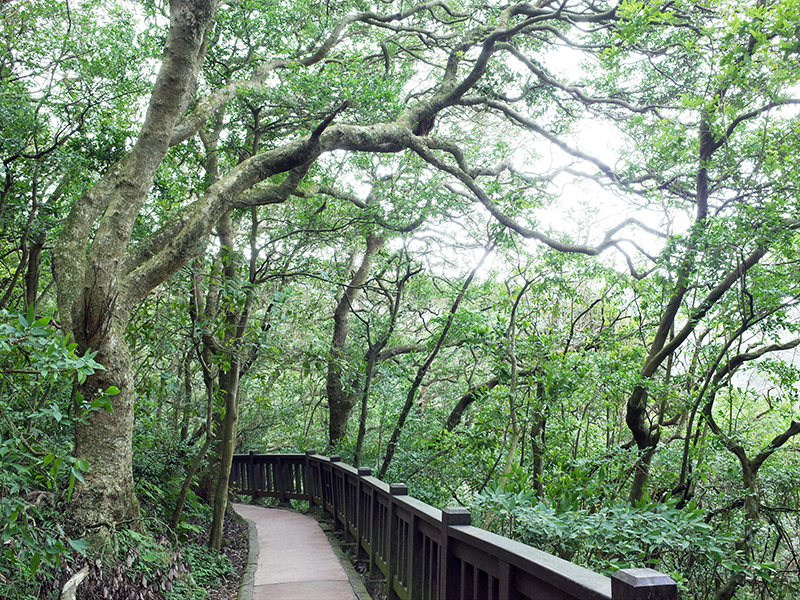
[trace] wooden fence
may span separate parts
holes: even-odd
[[[303,500],[322,507],[332,515],[337,529],[342,528],[346,542],[353,544],[373,573],[380,572],[386,578],[389,599],[411,600],[677,600],[676,583],[669,577],[651,569],[622,569],[609,578],[534,548],[472,526],[469,511],[462,508],[436,509],[408,495],[408,487],[403,484],[387,484],[373,477],[369,468],[356,468],[341,462],[338,456],[324,457],[308,450],[305,454],[260,454],[234,455],[230,483],[231,488],[240,494],[289,500]]]

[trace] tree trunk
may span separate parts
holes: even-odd
[[[224,414],[215,437],[219,440],[217,455],[217,466],[213,497],[213,516],[208,546],[218,552],[221,546],[232,459],[235,449],[238,418],[238,393],[240,381],[243,374],[242,363],[243,357],[240,345],[247,324],[252,303],[253,287],[247,287],[245,305],[240,309],[235,306],[229,308],[226,313],[222,340],[218,341],[206,338],[206,342],[213,345],[215,354],[227,356],[230,366],[225,370],[220,371],[218,378],[219,385],[218,389],[223,401]],[[220,262],[222,266],[222,280],[230,285],[234,284],[237,279],[236,258],[233,252],[235,235],[230,213],[226,213],[219,221],[218,228],[220,243]],[[251,262],[256,259],[256,255],[251,255]]]
[[[348,318],[353,308],[353,304],[368,276],[372,266],[372,257],[384,246],[385,238],[370,233],[366,241],[366,249],[359,267],[352,277],[334,312],[334,328],[328,365],[326,386],[329,408],[329,447],[333,448],[346,434],[346,429],[350,414],[358,398],[358,394],[347,390],[342,377],[342,362],[344,358],[344,350],[349,329]]]
[[[84,420],[77,420],[75,428],[75,457],[88,462],[90,468],[84,474],[85,485],[77,485],[72,498],[72,515],[89,534],[96,533],[102,537],[123,524],[136,526],[139,519],[139,504],[135,495],[132,467],[132,439],[135,393],[128,349],[123,337],[128,320],[109,315],[109,323],[95,359],[107,368],[88,378],[79,390],[85,402],[90,402],[113,385],[119,389],[119,394],[112,397],[114,411],[92,410]]]
[[[363,445],[366,433],[366,425],[368,414],[368,405],[370,390],[377,358],[380,351],[387,341],[385,337],[380,344],[370,348],[367,353],[365,368],[365,381],[361,399],[361,408],[359,418],[359,424],[356,447],[354,455],[354,466],[357,467],[361,466],[361,458],[363,450]]]
[[[203,445],[193,459],[187,472],[170,521],[170,526],[173,530],[178,526],[187,495],[196,474],[211,445],[215,439],[213,429],[214,414],[213,409],[213,385],[209,384],[207,388],[207,395],[206,418],[204,426],[206,438]],[[184,423],[181,429],[181,440],[186,440],[188,433],[188,408],[190,404],[191,396],[190,364],[188,352],[184,364],[185,387],[184,410]],[[204,364],[204,375],[206,369]]]
[[[633,478],[629,495],[629,500],[631,504],[635,504],[641,500],[644,496],[649,478],[649,469],[656,447],[657,442],[653,442],[652,444],[644,448],[640,448],[640,454],[636,462],[634,469]]]
[[[633,436],[639,450],[639,454],[634,470],[634,475],[629,494],[629,501],[634,505],[644,497],[649,477],[649,467],[660,437],[660,429],[653,430],[646,414],[648,394],[643,386],[636,386],[628,401],[626,418],[626,422]]]
[[[124,336],[131,309],[174,270],[153,268],[145,279],[128,278],[133,273],[126,261],[131,234],[141,207],[151,188],[157,170],[167,152],[175,126],[184,113],[194,91],[198,68],[203,59],[205,34],[217,8],[215,0],[171,0],[170,5],[170,25],[164,49],[162,64],[153,89],[144,123],[134,147],[71,207],[53,253],[53,267],[57,284],[59,315],[64,331],[71,334],[81,352],[97,350],[96,359],[108,369],[88,379],[80,389],[84,399],[91,401],[112,384],[121,391],[110,399],[113,411],[92,411],[87,420],[76,425],[75,457],[89,463],[84,485],[79,485],[73,497],[71,515],[78,529],[93,531],[139,520],[139,508],[133,484],[131,446],[135,395],[128,348]]]
[[[37,304],[38,299],[38,291],[41,269],[41,258],[44,247],[45,235],[41,233],[31,239],[28,251],[28,264],[25,279],[25,312],[27,312],[28,308]]]
[[[389,303],[389,322],[377,341],[373,343],[370,338],[369,322],[367,325],[367,340],[369,347],[365,356],[365,381],[362,393],[358,433],[356,447],[354,455],[354,466],[360,466],[366,432],[366,426],[368,415],[368,404],[371,386],[377,362],[382,357],[382,353],[392,336],[397,320],[404,287],[410,278],[420,271],[411,270],[410,265],[406,265],[406,272],[398,281],[395,289],[392,293],[379,284]]]
[[[381,479],[385,477],[393,457],[406,420],[413,405],[413,401],[425,375],[441,349],[447,336],[461,302],[477,272],[497,245],[493,243],[486,250],[476,266],[466,278],[449,312],[447,320],[440,334],[436,344],[429,354],[425,362],[418,369],[416,375],[408,392],[405,403],[401,411],[387,447],[386,453],[377,477]]]
[[[500,481],[501,486],[505,486],[507,482],[515,461],[520,440],[521,430],[517,413],[518,363],[516,348],[516,318],[520,303],[532,281],[526,280],[523,286],[517,294],[512,305],[506,336],[507,346],[506,351],[511,369],[509,385],[509,397],[508,395],[511,426],[511,437],[508,448],[506,459]]]
[[[219,551],[221,547],[225,512],[227,507],[228,482],[230,478],[232,459],[234,453],[238,418],[238,390],[239,374],[238,361],[233,360],[231,370],[224,373],[220,378],[225,406],[225,414],[221,424],[221,430],[219,436],[219,468],[214,493],[212,528],[209,537],[209,547],[214,550]]]
[[[543,479],[544,469],[545,434],[546,418],[537,411],[535,415],[530,434],[533,458],[532,460],[534,483],[533,481],[534,492],[537,498],[542,498],[544,493]]]
[[[206,440],[201,448],[194,457],[185,477],[180,492],[176,501],[176,505],[170,521],[170,528],[176,529],[179,524],[186,498],[192,483],[201,463],[203,460],[214,439],[209,431],[207,431]]]
[[[800,434],[800,422],[792,421],[786,431],[777,436],[759,453],[751,460],[747,455],[745,448],[726,435],[718,425],[713,414],[715,394],[711,393],[704,407],[703,414],[712,432],[722,440],[725,446],[738,460],[741,468],[744,498],[745,515],[743,536],[736,546],[737,551],[741,552],[746,567],[751,564],[756,546],[756,536],[760,519],[760,497],[757,484],[757,475],[763,463],[792,438]],[[738,588],[746,582],[745,569],[732,574],[726,583],[715,593],[715,600],[732,600]]]

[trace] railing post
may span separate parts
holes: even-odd
[[[448,600],[462,597],[460,586],[460,570],[450,542],[450,526],[471,525],[471,515],[468,509],[460,507],[448,507],[441,510],[442,527],[440,551],[440,583],[439,600]]]
[[[248,462],[247,469],[249,486],[252,492],[251,495],[252,500],[256,499],[257,488],[255,476],[255,456],[259,454],[259,451],[250,450],[248,456]]]
[[[338,477],[335,463],[341,462],[341,455],[332,455],[328,458],[331,464],[331,488],[333,512],[334,530],[336,530],[340,512],[339,500]],[[346,522],[344,525],[346,531]]]
[[[677,584],[671,577],[649,568],[637,568],[635,569],[621,569],[611,575],[612,600],[677,600]]]
[[[365,539],[371,539],[371,518],[372,506],[365,506],[363,488],[365,484],[362,480],[363,477],[367,477],[372,475],[372,470],[368,467],[358,467],[357,470],[359,478],[356,493],[356,516],[355,520],[357,532],[356,539],[356,556],[362,559],[366,556],[362,544]]]
[[[313,481],[314,477],[314,472],[311,466],[311,457],[317,454],[315,450],[305,450],[305,461],[303,465],[303,478],[304,494],[308,496],[309,508],[313,507],[314,503],[314,490],[315,486]]]
[[[279,506],[291,506],[291,502],[287,497],[287,493],[291,478],[290,473],[288,472],[291,467],[285,463],[283,455],[277,454],[274,466],[274,475],[275,483],[278,488],[278,498]]]
[[[398,560],[397,553],[401,542],[395,517],[396,513],[394,497],[399,496],[408,496],[408,488],[406,484],[402,483],[392,483],[389,487],[390,500],[388,515],[388,530],[389,550],[387,558],[387,597],[391,600],[397,599],[398,597],[394,590],[394,580],[397,568],[396,561]]]

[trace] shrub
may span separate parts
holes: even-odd
[[[69,539],[59,524],[58,504],[69,500],[76,481],[81,481],[87,464],[70,456],[71,434],[76,420],[85,418],[90,411],[108,409],[108,398],[103,396],[88,404],[78,395],[72,396],[72,382],[81,382],[103,366],[94,361],[94,354],[76,355],[76,346],[49,326],[49,317],[35,319],[32,311],[27,315],[12,315],[3,311],[0,315],[0,544],[2,551],[0,565],[0,597],[27,598],[52,596],[52,581],[64,558],[76,551],[85,552],[86,545],[83,541]]]
[[[716,530],[704,520],[704,512],[692,504],[682,509],[675,508],[674,503],[645,503],[635,506],[620,501],[595,510],[564,510],[546,501],[538,501],[531,491],[513,493],[497,488],[476,496],[473,507],[477,519],[486,528],[608,575],[621,568],[650,567],[671,575],[685,591],[696,585],[690,578],[700,582],[714,581],[713,573],[738,569],[733,536]],[[698,598],[704,596],[699,590],[693,589]]]

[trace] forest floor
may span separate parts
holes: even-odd
[[[237,600],[241,581],[244,573],[248,558],[249,544],[248,525],[243,519],[234,517],[230,509],[226,514],[223,527],[223,543],[222,552],[230,561],[235,571],[221,580],[218,586],[208,589],[208,600]]]
[[[53,588],[64,589],[67,582],[82,570],[88,571],[80,578],[79,589],[72,586],[71,595],[67,593],[66,598],[78,598],[84,600],[100,600],[104,598],[130,598],[140,600],[151,600],[162,597],[160,590],[167,589],[175,574],[183,572],[190,566],[182,557],[171,566],[170,573],[149,571],[146,577],[137,569],[130,569],[133,562],[141,563],[140,552],[147,553],[137,546],[132,546],[127,552],[127,563],[123,561],[113,564],[104,564],[100,559],[87,561],[85,557],[76,553],[73,561],[64,565],[60,577],[53,582]],[[247,564],[249,549],[249,529],[247,523],[229,510],[224,519],[222,552],[232,564],[232,572],[221,579],[216,586],[206,588],[207,600],[237,600],[241,581]],[[151,540],[151,548],[163,548],[165,543],[173,534],[164,523],[162,531],[151,524],[147,532]],[[209,527],[201,525],[191,537],[190,543],[206,546]],[[181,555],[173,553],[173,559]],[[148,537],[140,534],[139,539]]]

